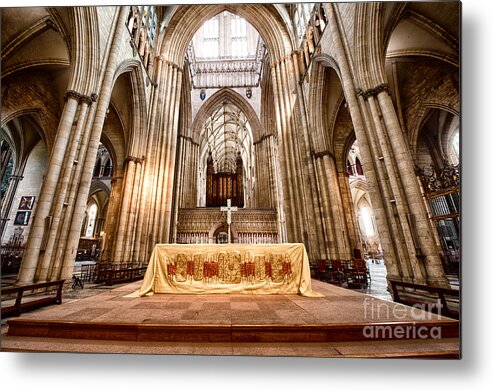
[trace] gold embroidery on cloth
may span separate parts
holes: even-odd
[[[193,279],[197,281],[201,281],[203,278],[203,269],[206,258],[205,254],[201,253],[199,254],[194,254],[193,256],[194,266],[194,270]]]
[[[220,253],[218,257],[220,272],[220,278],[221,282],[228,284],[237,284],[241,283],[241,258],[239,253],[235,252],[231,252],[227,253]]]
[[[179,282],[183,282],[187,281],[187,258],[188,258],[187,254],[181,253],[177,255],[176,266],[176,281]]]

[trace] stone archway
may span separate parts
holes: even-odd
[[[227,223],[223,221],[219,221],[210,228],[208,236],[209,238],[209,243],[217,243],[217,237],[219,233],[224,232],[227,234],[228,230]],[[231,243],[238,243],[238,234],[235,227],[235,226],[233,222],[230,226],[231,230]]]

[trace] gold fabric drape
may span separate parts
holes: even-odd
[[[310,297],[321,297],[322,295],[312,290],[309,264],[307,252],[303,244],[160,244],[155,246],[143,281],[140,289],[132,294],[133,297],[151,295],[155,293],[196,294],[227,293],[266,294],[297,294]]]

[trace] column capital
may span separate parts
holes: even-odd
[[[166,59],[162,56],[159,56],[155,58],[162,62],[162,63],[170,66],[181,72],[183,72],[183,68],[173,62]]]
[[[69,97],[73,99],[78,101],[76,102],[80,102],[82,95],[76,91],[72,90],[68,90],[66,93],[65,98],[64,96],[64,101],[67,101]]]
[[[368,90],[364,91],[361,89],[357,89],[357,91],[356,91],[358,95],[362,96],[365,101],[369,99],[367,98],[371,96],[376,96],[380,93],[384,91],[390,96],[391,95],[389,86],[387,83],[383,83],[373,88],[367,89]]]
[[[125,161],[127,162],[131,161],[135,163],[136,164],[141,164],[144,160],[144,156],[140,157],[142,158],[132,156],[128,156]]]
[[[316,152],[313,150],[312,149],[311,154],[315,159],[320,158],[325,156],[329,156],[331,159],[335,160],[335,156],[331,151],[327,150]]]
[[[82,95],[80,99],[81,102],[84,103],[89,106],[93,103],[93,101],[90,96],[84,95]]]
[[[270,133],[262,135],[262,137],[253,143],[254,145],[258,144],[271,137],[275,137],[275,134],[273,133]]]
[[[195,142],[192,137],[183,135],[184,134],[179,134],[178,137],[188,141],[192,144],[198,146],[199,146],[199,143]]]

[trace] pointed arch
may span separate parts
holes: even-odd
[[[119,77],[125,73],[129,73],[131,89],[132,89],[132,116],[133,120],[131,126],[131,132],[129,133],[127,142],[128,146],[128,154],[132,156],[145,156],[147,125],[147,105],[145,87],[145,78],[140,60],[134,59],[128,59],[120,64],[115,73],[113,81],[113,86]]]
[[[68,90],[72,90],[77,91],[84,95],[89,96],[96,92],[98,83],[100,66],[99,62],[100,56],[99,49],[99,25],[96,7],[71,7],[69,10],[69,15],[71,31],[73,42],[71,53],[71,66],[68,86]]]
[[[293,37],[289,32],[283,18],[276,7],[272,4],[212,4],[214,5],[188,6],[183,6],[177,9],[170,18],[166,32],[160,44],[159,51],[163,58],[182,66],[187,48],[196,30],[209,19],[222,12],[227,11],[240,16],[246,20],[259,32],[269,51],[274,62],[278,61],[284,56],[291,53],[295,47]]]
[[[228,88],[223,88],[210,97],[202,106],[197,113],[192,123],[192,139],[197,142],[199,141],[200,132],[202,127],[210,113],[212,112],[220,106],[226,101],[232,103],[241,109],[241,110],[246,116],[251,126],[254,139],[260,137],[261,133],[261,125],[258,117],[254,110],[248,101],[237,92]]]

